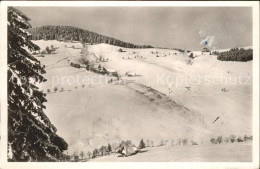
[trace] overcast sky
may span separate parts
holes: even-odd
[[[213,35],[215,40],[213,45],[218,49],[245,46],[252,46],[252,9],[248,7],[65,7],[17,7],[29,17],[31,18],[31,26],[36,27],[46,25],[65,25],[78,27],[101,34],[110,36],[127,42],[131,42],[137,44],[149,44],[153,46],[172,48],[185,48],[193,50],[201,49],[200,43],[201,39],[198,32],[202,30],[208,35]]]

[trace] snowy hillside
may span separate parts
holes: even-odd
[[[45,66],[47,82],[39,87],[47,94],[46,113],[55,126],[59,129],[57,133],[69,143],[69,153],[77,152],[83,149],[87,151],[103,144],[119,142],[128,139],[137,144],[141,138],[153,140],[155,145],[159,144],[161,140],[177,140],[183,137],[198,142],[208,144],[211,137],[222,136],[252,134],[252,62],[227,62],[217,60],[216,56],[197,51],[193,52],[196,57],[192,60],[192,64],[186,64],[190,53],[186,54],[175,50],[163,49],[131,49],[104,44],[88,45],[85,49],[85,54],[81,52],[82,47],[81,43],[75,43],[39,40],[33,42],[43,49],[52,45],[57,48],[54,54],[47,54],[38,58]],[[124,85],[114,83],[106,84],[110,77],[88,71],[84,68],[76,68],[69,66],[70,62],[77,62],[82,58],[91,58],[90,62],[110,70],[118,72]],[[96,83],[84,82],[82,78],[101,80]],[[97,57],[106,60],[101,62],[96,61]],[[126,76],[127,72],[139,76]],[[53,87],[57,87],[58,91],[53,93]],[[81,79],[76,83],[76,78]],[[51,90],[48,95],[47,89]],[[122,48],[123,52],[118,51]]]

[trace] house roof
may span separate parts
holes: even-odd
[[[106,69],[106,71],[111,73],[116,72],[115,70],[111,69]]]

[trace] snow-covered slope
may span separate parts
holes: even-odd
[[[136,80],[140,83],[149,86],[167,95],[173,99],[178,103],[190,109],[195,112],[199,112],[205,119],[212,134],[228,134],[233,133],[239,134],[246,133],[251,131],[252,93],[252,61],[248,62],[225,62],[217,60],[216,56],[205,53],[197,52],[198,57],[195,58],[193,65],[188,65],[184,62],[188,57],[174,50],[156,49],[122,49],[126,51],[122,53],[117,52],[118,47],[116,47],[104,44],[89,46],[88,50],[98,54],[106,56],[112,60],[104,65],[115,70],[123,74],[128,71],[133,71],[143,76]],[[213,121],[218,117],[220,118],[213,125]],[[227,89],[227,92],[221,92],[223,88]],[[138,57],[136,60],[135,56],[141,56],[145,59]],[[191,87],[188,92],[186,87]],[[127,58],[131,59],[122,59],[122,57]],[[161,57],[156,57],[158,55]]]
[[[103,44],[91,45],[87,47],[88,52],[109,61],[97,63],[106,68],[116,70],[121,75],[123,80],[134,82],[123,85],[109,85],[105,83],[110,77],[95,74],[84,69],[73,68],[68,65],[70,61],[82,57],[80,43],[69,43],[54,41],[33,41],[43,49],[51,45],[58,47],[56,54],[47,55],[39,60],[46,65],[46,77],[48,81],[40,87],[45,91],[57,87],[59,91],[62,87],[64,92],[51,93],[47,95],[46,113],[51,120],[58,129],[58,133],[68,141],[70,146],[70,152],[85,150],[93,150],[93,147],[126,139],[131,139],[136,145],[141,138],[153,140],[158,145],[161,139],[168,140],[182,138],[194,139],[202,142],[214,136],[227,136],[231,134],[242,135],[251,135],[252,129],[252,62],[226,62],[217,60],[216,56],[194,51],[197,56],[191,65],[186,64],[188,56],[177,51],[165,49],[132,49],[122,48],[124,52],[118,52],[119,47]],[[82,88],[82,78],[91,79],[101,77],[101,83],[87,84]],[[129,77],[124,76],[126,72],[133,72],[141,76]],[[78,83],[72,82],[78,78],[81,79]],[[77,49],[67,47],[74,45]],[[239,83],[239,77],[244,79]]]

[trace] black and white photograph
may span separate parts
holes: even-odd
[[[1,93],[1,114],[1,124],[6,130],[1,135],[1,151],[5,151],[1,161],[5,159],[7,164],[21,162],[78,162],[86,164],[90,162],[223,162],[237,162],[254,163],[254,155],[254,142],[259,140],[258,129],[259,107],[258,101],[259,97],[259,49],[253,39],[259,37],[259,25],[257,25],[258,37],[254,35],[254,24],[259,22],[253,16],[260,3],[250,3],[244,6],[148,6],[87,6],[65,6],[61,4],[56,6],[6,5],[5,11],[6,21],[6,56],[2,55],[1,66],[1,75],[5,74],[6,81],[1,82]]]

